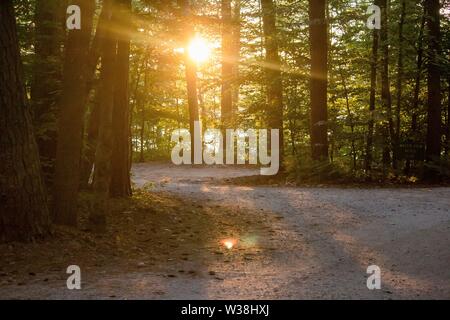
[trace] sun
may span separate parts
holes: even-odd
[[[193,60],[198,63],[202,63],[207,61],[209,58],[211,54],[211,50],[209,45],[207,41],[202,38],[198,36],[196,36],[190,43],[188,47],[188,51],[189,57]]]

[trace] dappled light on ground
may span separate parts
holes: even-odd
[[[447,280],[450,276],[450,272],[445,263],[450,261],[450,254],[447,249],[450,243],[447,226],[450,226],[450,214],[445,208],[450,207],[450,189],[383,189],[296,188],[284,187],[226,185],[226,179],[245,175],[238,175],[235,168],[207,168],[205,172],[195,169],[186,173],[182,179],[189,175],[193,176],[192,180],[178,183],[176,174],[172,175],[173,183],[156,189],[171,192],[222,207],[233,207],[240,210],[243,217],[248,210],[260,212],[261,217],[268,212],[276,213],[277,220],[265,241],[273,244],[273,250],[266,250],[265,263],[257,264],[249,258],[246,264],[234,269],[218,288],[216,283],[208,288],[209,297],[214,296],[220,288],[230,290],[234,286],[242,289],[244,283],[252,287],[255,292],[264,292],[264,296],[281,296],[285,298],[325,297],[332,298],[359,297],[364,298],[449,297],[450,285]],[[379,265],[383,275],[383,287],[381,291],[369,291],[366,286],[367,268],[371,264]],[[260,239],[249,236],[239,235],[239,245],[235,248],[245,248],[245,243],[259,245]],[[151,174],[149,165],[147,179],[159,178]],[[277,292],[279,285],[284,289],[282,294]],[[245,297],[256,297],[246,292]]]

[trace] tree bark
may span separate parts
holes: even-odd
[[[266,58],[265,62],[266,64],[267,101],[266,116],[269,129],[279,129],[279,145],[280,165],[283,169],[284,144],[283,123],[283,89],[281,69],[281,63],[279,55],[279,51],[278,34],[276,26],[276,9],[273,0],[261,0],[263,20],[263,27],[265,44]]]
[[[311,65],[310,95],[311,103],[311,138],[312,158],[316,161],[328,161],[328,136],[327,123],[328,119],[327,100],[327,90],[328,80],[327,67],[328,45],[327,31],[326,10],[326,0],[309,0],[310,37]]]
[[[447,114],[446,133],[446,155],[449,156],[450,156],[450,75],[447,80],[448,84],[448,91],[447,110]]]
[[[238,113],[238,109],[240,88],[240,67],[241,45],[241,0],[234,0],[233,15],[232,19],[233,21],[233,30],[232,34],[233,40],[233,47],[232,51],[233,63],[233,71],[232,90],[233,94],[232,105],[232,113],[234,122],[236,121]]]
[[[132,7],[131,0],[120,0],[118,3],[117,14],[118,12],[117,23],[117,28],[120,32],[118,36],[115,88],[113,118],[113,140],[114,145],[112,157],[112,173],[110,191],[112,197],[129,197],[132,193],[131,189],[130,168],[130,116],[129,93],[129,72],[130,68],[129,59],[130,54],[131,12]]]
[[[139,142],[140,140],[139,151],[140,155],[139,162],[143,163],[145,161],[144,150],[145,131],[146,117],[145,110],[144,93],[142,93],[137,95],[136,100],[136,104],[137,110],[140,114],[140,123],[141,121],[140,131]],[[144,83],[142,91],[145,92],[148,90],[149,82],[149,71],[147,67],[149,62],[146,57],[143,64],[144,74]]]
[[[427,12],[428,42],[429,40],[428,49],[428,103],[427,150],[427,161],[434,161],[440,159],[441,149],[441,86],[440,82],[441,78],[441,73],[439,63],[439,59],[441,52],[440,11],[440,5],[439,0],[425,0],[425,4]]]
[[[349,125],[351,130],[351,153],[353,165],[353,170],[356,171],[357,167],[357,154],[355,136],[355,125],[352,113],[350,107],[350,98],[346,80],[342,70],[341,71],[341,77],[342,83],[344,90],[344,94],[346,102],[346,106],[348,118]]]
[[[199,121],[198,93],[197,90],[197,67],[195,62],[189,57],[188,50],[189,42],[194,35],[195,31],[191,21],[191,15],[190,0],[178,0],[178,4],[183,13],[183,24],[184,26],[183,31],[186,35],[184,38],[184,54],[187,89],[189,113],[189,120],[191,139],[191,160],[194,164],[194,154],[195,136],[194,123]]]
[[[56,152],[57,140],[57,132],[58,102],[61,83],[62,70],[61,66],[62,62],[61,45],[64,34],[62,28],[62,2],[59,0],[50,1],[46,0],[37,0],[35,6],[35,17],[34,22],[36,27],[35,32],[33,71],[33,75],[31,87],[31,99],[33,114],[33,119],[38,147],[45,181],[48,188],[51,188],[52,182],[54,176]]]
[[[92,109],[89,116],[85,148],[83,151],[80,187],[85,189],[89,187],[89,180],[92,173],[95,160],[95,155],[97,143],[100,113],[98,99],[98,97],[93,105]],[[89,56],[86,74],[87,84],[85,98],[86,104],[88,101],[95,82],[96,77],[95,77],[101,54],[101,45],[102,33],[105,29],[105,23],[108,19],[107,14],[109,13],[102,9],[96,29],[95,35],[89,50]],[[96,94],[98,96],[97,91]]]
[[[106,214],[108,210],[108,201],[110,193],[110,189],[112,170],[111,162],[113,146],[113,132],[112,128],[114,101],[115,68],[117,48],[117,41],[114,32],[114,25],[113,20],[115,19],[114,4],[114,0],[105,0],[103,9],[107,12],[107,21],[105,21],[105,29],[102,33],[101,42],[101,63],[102,65],[99,92],[100,116],[98,142],[95,157],[95,175],[93,187],[95,197],[92,210],[89,218],[92,230],[96,232],[104,232],[106,227]]]
[[[137,61],[136,66],[135,79],[131,86],[133,86],[132,98],[130,99],[134,102],[131,104],[130,115],[130,123],[133,124],[133,114],[136,110],[137,111],[139,96],[139,87],[142,75],[143,70],[145,70],[146,57],[144,55],[141,60],[141,62]],[[133,149],[132,143],[129,148]],[[132,159],[132,152],[130,152],[130,156]],[[132,136],[131,132],[129,136]],[[131,125],[130,127],[130,132],[131,130]],[[130,94],[131,96],[131,91]]]
[[[401,121],[402,99],[403,89],[402,85],[404,74],[404,56],[403,47],[404,39],[403,32],[405,20],[406,12],[406,0],[401,0],[401,13],[399,25],[399,33],[398,38],[399,48],[397,68],[396,98],[396,107],[395,116],[396,124],[394,144],[393,155],[393,165],[394,169],[398,169],[398,164],[401,130]]]
[[[384,150],[384,159],[383,164],[388,167],[390,160],[390,154],[393,148],[395,137],[393,116],[392,113],[392,97],[390,88],[389,65],[389,44],[388,21],[388,0],[380,0],[381,14],[381,29],[380,33],[381,49],[382,53],[381,58],[381,95],[383,111],[386,112],[387,121],[388,137],[384,137],[385,141]]]
[[[58,130],[59,134],[57,147],[53,205],[53,221],[58,224],[77,226],[77,199],[80,177],[80,159],[82,148],[82,139],[83,121],[85,110],[85,94],[87,85],[86,72],[86,63],[88,59],[89,47],[93,24],[93,18],[95,6],[95,0],[77,0],[72,3],[80,7],[82,13],[81,30],[70,30],[67,38],[63,77],[63,85]]]
[[[234,65],[233,56],[233,39],[231,29],[232,31],[232,13],[231,0],[221,0],[222,26],[222,80],[221,103],[221,120],[223,131],[232,127],[232,104],[233,100],[232,91],[233,65]]]
[[[0,6],[0,164],[0,241],[27,241],[44,235],[48,232],[50,225],[49,215],[44,188],[41,176],[41,169],[36,141],[34,135],[29,107],[26,100],[25,87],[19,49],[14,11],[12,1],[6,0]]]
[[[374,121],[376,106],[377,75],[378,63],[379,36],[379,30],[375,29],[373,31],[372,51],[371,64],[371,81],[370,92],[369,113],[368,132],[366,148],[366,152],[365,167],[366,173],[370,173],[372,167],[373,155],[373,146],[374,126]]]
[[[105,22],[107,25],[109,17],[108,16],[109,12],[103,7],[100,15],[98,23],[96,28],[95,35],[92,41],[89,52],[89,57],[87,66],[86,77],[88,84],[86,89],[85,100],[87,101],[92,90],[95,81],[95,77],[101,54],[101,40],[103,39],[106,29]]]
[[[422,17],[422,20],[420,28],[418,40],[417,55],[417,67],[415,81],[413,102],[412,113],[411,129],[414,136],[417,137],[418,125],[418,119],[419,101],[420,89],[423,67],[423,39],[424,31],[426,20],[426,9],[424,9],[424,13]]]
[[[100,106],[97,98],[96,98],[91,108],[87,125],[86,141],[83,153],[81,168],[80,189],[88,189],[90,180],[92,173],[95,159],[95,155],[97,144],[99,126],[100,116]]]

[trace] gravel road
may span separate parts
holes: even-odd
[[[240,242],[250,244],[245,248],[237,248],[230,251],[229,256],[206,256],[196,261],[171,262],[158,271],[139,271],[127,272],[113,267],[114,261],[102,267],[102,273],[88,273],[88,278],[83,278],[83,290],[70,292],[65,286],[67,275],[60,273],[56,279],[45,282],[37,280],[21,286],[11,285],[0,287],[0,298],[79,299],[343,299],[450,299],[450,188],[382,189],[340,188],[309,188],[229,185],[222,181],[227,178],[257,175],[259,170],[236,167],[179,167],[162,164],[140,164],[133,167],[133,180],[136,186],[150,188],[156,192],[177,195],[214,210],[215,214],[222,214],[221,208],[228,207],[242,215],[242,221],[261,216],[261,221],[270,216],[272,221],[263,239],[255,234],[243,234],[238,236]],[[381,290],[367,289],[367,267],[376,264],[381,270]],[[177,270],[193,270],[192,274],[180,274],[168,277],[168,272],[177,273]],[[245,259],[233,259],[233,255],[238,256],[244,250]]]
[[[204,167],[198,168],[170,166],[159,164],[134,166],[134,182],[140,187],[152,180],[155,189],[222,206],[234,206],[240,208],[244,216],[247,209],[269,211],[283,216],[272,239],[282,243],[282,249],[275,252],[267,260],[271,264],[258,266],[253,265],[243,266],[221,284],[215,286],[209,291],[199,293],[198,297],[230,297],[225,292],[244,298],[285,298],[289,299],[306,298],[401,299],[450,298],[450,188],[389,189],[323,188],[304,188],[224,185],[216,183],[217,179],[230,178],[259,174],[257,170],[235,167]],[[368,290],[366,285],[367,269],[372,264],[381,268],[382,290]]]

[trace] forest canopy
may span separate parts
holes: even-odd
[[[290,163],[308,159],[311,154],[310,138],[311,130],[310,68],[311,62],[308,1],[299,1],[294,4],[288,1],[261,1],[191,1],[183,5],[188,7],[188,14],[182,11],[183,1],[133,1],[133,12],[129,15],[131,45],[129,94],[133,159],[137,161],[169,159],[171,147],[170,134],[177,128],[189,128],[190,110],[183,52],[186,45],[195,68],[198,116],[205,128],[221,128],[223,118],[233,118],[232,128],[266,128],[280,116],[275,112],[266,112],[271,108],[268,96],[273,89],[269,88],[267,74],[272,63],[280,74],[278,84],[282,98],[281,105],[286,161]],[[324,19],[327,23],[327,82],[329,160],[357,172],[367,171],[367,140],[370,135],[373,145],[371,168],[389,170],[400,141],[412,139],[418,143],[426,143],[427,117],[427,69],[429,46],[425,7],[421,1],[390,1],[382,20],[382,32],[368,28],[367,23],[371,1],[328,1]],[[441,1],[440,64],[441,70],[442,116],[441,151],[448,154],[447,122],[449,35],[449,3]],[[32,13],[36,7],[35,1],[17,1],[23,56],[29,75],[28,83],[31,91],[33,62],[38,58],[29,34],[38,31]],[[371,79],[374,36],[379,37],[375,91],[375,109],[371,112]],[[90,94],[86,116],[87,123],[98,100],[97,87],[100,77],[100,59]],[[267,46],[275,47],[279,62],[268,61]],[[94,23],[99,24],[103,3],[97,3]],[[390,102],[385,105],[382,91],[388,92]],[[273,27],[265,27],[264,17],[274,23]],[[38,133],[49,131],[45,125]],[[374,130],[368,129],[372,119]],[[404,164],[393,165],[403,168]]]

